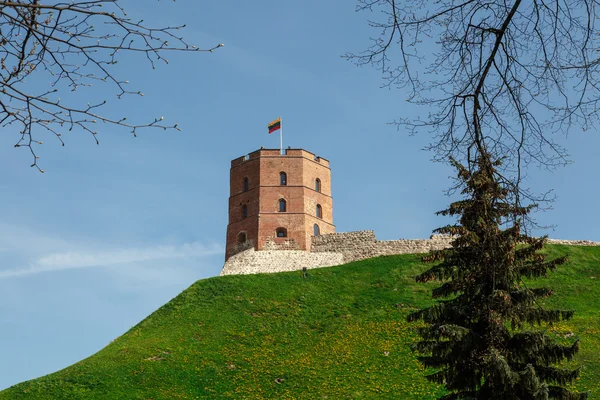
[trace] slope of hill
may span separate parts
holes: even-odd
[[[427,382],[410,346],[415,340],[414,325],[405,322],[406,315],[412,309],[428,304],[430,285],[415,284],[412,278],[425,268],[415,254],[375,258],[340,266],[309,271],[305,279],[300,272],[265,275],[227,276],[199,281],[96,354],[59,372],[16,385],[0,393],[0,399],[261,399],[380,398],[431,399],[444,392],[440,387]],[[600,247],[573,247],[554,245],[547,248],[554,255],[570,253],[570,262],[549,278],[531,285],[547,284],[555,289],[556,296],[548,300],[551,306],[577,309],[577,314],[571,322],[547,328],[559,341],[581,337],[581,350],[573,364],[584,366],[576,389],[590,391],[592,400],[600,397]]]

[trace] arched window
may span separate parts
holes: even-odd
[[[276,236],[279,238],[283,238],[287,237],[287,229],[282,227],[280,227],[276,229]]]
[[[237,236],[237,240],[238,244],[241,244],[246,242],[247,240],[247,236],[246,232],[240,232]]]
[[[317,204],[316,209],[316,216],[319,218],[323,218],[322,215],[322,208],[320,204]]]
[[[318,177],[315,181],[315,189],[317,192],[321,192],[321,182],[319,178]]]
[[[287,174],[284,172],[280,172],[280,185],[287,185]]]
[[[248,216],[248,210],[247,205],[242,205],[242,216],[243,218],[247,218]]]
[[[249,190],[249,181],[247,177],[245,177],[243,181],[243,191],[246,192]]]
[[[320,234],[320,229],[318,225],[316,224],[314,224],[314,236],[319,236]]]
[[[279,212],[286,212],[286,200],[282,199],[280,199],[279,202]]]

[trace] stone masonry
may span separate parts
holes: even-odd
[[[378,241],[372,230],[354,232],[325,234],[312,237],[312,246],[311,251],[294,250],[294,246],[271,245],[266,247],[277,250],[255,251],[253,247],[232,256],[227,260],[220,275],[268,273],[301,270],[304,266],[308,269],[339,265],[359,260],[386,255],[423,253],[448,247],[451,239],[447,236],[441,235],[434,235],[429,239],[405,239],[385,241]],[[548,243],[587,246],[600,246],[600,242],[595,242],[584,240],[565,240],[549,239]]]
[[[429,239],[405,239],[386,241],[377,241],[375,235],[371,229],[366,231],[360,231],[344,233],[337,233],[321,235],[313,238],[311,252],[339,252],[344,254],[344,263],[385,255],[420,253],[426,253],[432,250],[441,249],[449,246],[450,240],[449,236],[438,235],[434,235]]]
[[[344,259],[341,253],[330,252],[316,253],[300,250],[267,250],[257,251],[252,248],[231,256],[227,261],[220,274],[221,276],[226,275],[268,273],[301,270],[304,266],[308,269],[339,265],[344,263]]]
[[[338,265],[374,257],[388,255],[426,253],[448,247],[451,241],[450,236],[434,235],[427,239],[406,239],[379,241],[372,230],[341,233],[335,233],[331,187],[331,173],[329,161],[303,149],[266,149],[262,148],[231,161],[230,178],[229,219],[226,239],[225,264],[220,275],[266,273],[307,269]],[[599,247],[600,243],[582,240],[549,240],[550,243]]]

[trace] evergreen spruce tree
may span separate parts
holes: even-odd
[[[465,199],[452,203],[449,208],[437,214],[459,217],[459,223],[436,229],[438,233],[453,235],[452,247],[431,253],[422,260],[435,264],[415,279],[420,282],[441,281],[441,285],[433,290],[433,298],[439,299],[434,306],[409,314],[408,321],[423,320],[426,326],[417,330],[421,338],[416,347],[421,363],[438,371],[426,377],[431,381],[445,385],[449,393],[442,399],[562,399],[586,399],[587,395],[570,392],[563,386],[578,377],[579,370],[562,369],[555,366],[559,361],[571,359],[578,350],[578,342],[565,346],[554,342],[538,327],[573,318],[573,311],[543,309],[538,300],[553,294],[550,288],[529,288],[522,279],[542,277],[565,262],[566,258],[547,260],[540,252],[547,238],[533,238],[521,232],[522,219],[534,206],[522,207],[509,202],[510,190],[502,182],[496,170],[501,162],[492,160],[490,154],[480,154],[472,172],[454,160]]]

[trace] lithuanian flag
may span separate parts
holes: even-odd
[[[269,134],[277,130],[281,129],[281,117],[271,122],[268,126]]]

